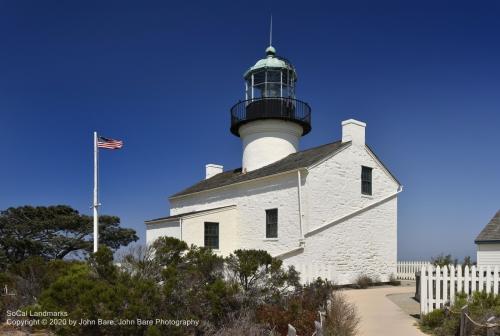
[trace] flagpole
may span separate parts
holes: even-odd
[[[97,136],[97,132],[94,132],[94,179],[93,202],[93,248],[94,254],[98,249],[98,205],[99,207],[98,198],[98,155]]]

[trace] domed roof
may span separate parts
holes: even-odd
[[[283,58],[276,55],[276,51],[274,47],[270,45],[266,50],[266,58],[261,59],[257,61],[255,65],[251,67],[245,72],[244,76],[245,80],[250,74],[262,69],[269,68],[287,69],[293,71],[296,78],[295,69],[291,63],[287,60]]]

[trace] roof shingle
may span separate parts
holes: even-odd
[[[491,242],[500,242],[500,210],[499,210],[486,226],[483,229],[477,237],[475,241],[475,243]]]
[[[169,197],[172,198],[182,196],[194,193],[234,184],[286,172],[308,167],[320,161],[340,149],[350,144],[350,142],[345,142],[338,141],[331,143],[301,151],[291,154],[280,160],[268,165],[244,174],[240,168],[220,173],[208,179],[203,180]]]

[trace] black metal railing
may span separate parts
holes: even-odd
[[[311,131],[311,107],[306,103],[296,99],[285,97],[268,97],[264,98],[256,98],[239,102],[231,108],[231,132],[239,137],[239,128],[244,124],[254,120],[271,119],[285,120],[295,122],[302,126],[304,135]]]

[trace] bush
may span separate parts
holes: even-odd
[[[389,284],[393,286],[399,286],[401,285],[401,281],[397,279],[394,275],[395,274],[391,274],[391,275],[389,279]]]
[[[367,275],[363,274],[357,277],[355,284],[360,288],[363,289],[365,289],[374,284],[374,280],[370,277]]]
[[[40,258],[29,259],[10,268],[8,273],[0,273],[0,283],[7,285],[16,292],[16,296],[2,296],[0,311],[14,308],[35,311],[65,311],[71,320],[89,319],[152,320],[159,317],[166,320],[192,319],[200,321],[199,325],[182,327],[159,325],[128,324],[111,326],[99,325],[55,325],[50,328],[59,335],[146,335],[150,336],[163,335],[175,336],[190,335],[222,336],[231,335],[252,335],[256,336],[286,334],[288,324],[292,324],[300,335],[311,335],[314,331],[314,321],[319,320],[318,311],[327,311],[329,334],[340,336],[352,336],[358,321],[354,307],[350,305],[338,294],[334,294],[334,284],[320,279],[304,286],[300,285],[298,272],[292,267],[285,269],[281,260],[273,258],[265,251],[239,250],[226,259],[214,254],[212,250],[203,247],[189,246],[173,238],[161,238],[148,248],[130,250],[123,258],[119,267],[114,264],[112,251],[104,245],[86,261],[46,261]]]
[[[445,315],[444,310],[440,309],[437,309],[427,314],[422,317],[421,323],[426,329],[431,330],[436,328],[442,326],[445,319]]]
[[[354,305],[346,301],[344,296],[338,292],[334,292],[331,297],[331,303],[326,315],[325,326],[325,335],[346,336],[352,336],[356,335],[360,318],[358,317],[356,309]]]

